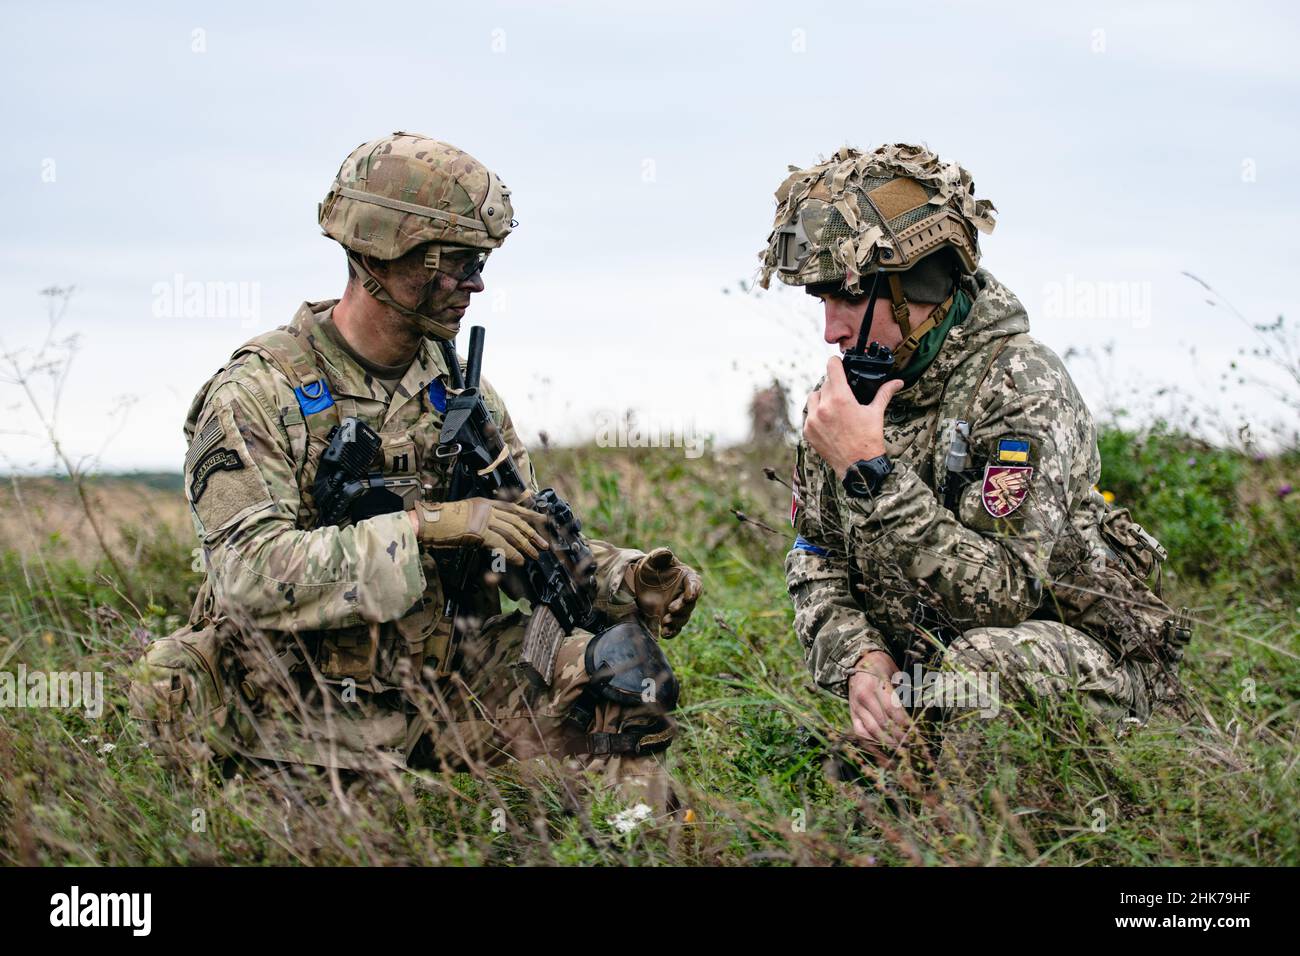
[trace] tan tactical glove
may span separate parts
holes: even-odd
[[[702,581],[696,571],[677,560],[669,548],[658,548],[629,564],[623,580],[635,596],[639,610],[645,619],[658,627],[659,637],[670,638],[676,635],[687,622],[702,591]]]
[[[540,513],[513,503],[482,498],[472,498],[459,501],[431,504],[420,502],[413,509],[418,525],[417,537],[421,543],[433,547],[479,546],[501,551],[508,563],[521,566],[526,558],[538,558],[539,549],[549,548],[548,540],[540,532],[545,529],[546,517]]]

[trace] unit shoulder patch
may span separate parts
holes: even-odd
[[[230,471],[241,470],[246,466],[237,452],[220,446],[205,453],[194,465],[191,471],[190,500],[192,504],[197,504],[207,489],[209,480],[213,474],[219,471]]]
[[[1030,466],[1001,465],[990,463],[985,468],[981,499],[986,511],[994,518],[1003,518],[1015,511],[1024,501],[1028,494],[1034,469]]]

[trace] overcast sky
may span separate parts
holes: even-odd
[[[466,323],[488,326],[486,374],[504,395],[526,436],[590,437],[619,409],[636,408],[643,423],[743,440],[749,394],[777,371],[806,389],[829,354],[812,301],[793,293],[758,299],[722,290],[753,276],[787,164],[809,165],[843,144],[919,141],[966,166],[999,211],[997,231],[983,239],[984,264],[1025,301],[1034,334],[1058,351],[1116,343],[1107,377],[1077,365],[1079,383],[1095,406],[1130,384],[1173,384],[1215,402],[1218,372],[1244,335],[1181,271],[1200,274],[1254,321],[1293,313],[1300,145],[1294,4],[485,3],[427,3],[5,4],[0,49],[3,121],[0,339],[9,350],[33,344],[44,331],[44,286],[76,284],[62,328],[81,337],[61,412],[61,435],[76,454],[104,450],[103,467],[178,469],[185,450],[181,427],[192,394],[242,340],[289,320],[299,302],[337,297],[344,282],[343,254],[316,226],[316,209],[342,159],[360,142],[403,128],[453,142],[496,170],[513,191],[519,228],[492,258]],[[218,314],[191,315],[165,297],[176,283],[238,283],[243,297]],[[39,442],[6,434],[0,469],[49,464]],[[7,432],[31,428],[17,389],[0,383]],[[122,396],[135,400],[118,432],[111,411]],[[1237,389],[1225,398],[1263,410],[1255,395]]]

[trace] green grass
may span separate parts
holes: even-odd
[[[226,779],[214,766],[198,764],[179,774],[162,770],[126,714],[125,671],[149,637],[172,630],[187,612],[199,576],[189,571],[191,541],[156,528],[131,531],[134,579],[126,589],[96,568],[12,549],[0,555],[0,670],[102,670],[106,675],[107,710],[99,721],[67,710],[0,709],[0,862],[67,864],[781,864],[1300,865],[1297,710],[1300,693],[1300,597],[1296,582],[1297,500],[1278,491],[1298,473],[1295,455],[1255,461],[1158,430],[1147,435],[1105,434],[1103,489],[1113,492],[1173,553],[1165,583],[1174,603],[1195,607],[1200,626],[1183,671],[1194,700],[1191,720],[1163,716],[1119,741],[1071,700],[1054,707],[1005,709],[1000,719],[952,732],[958,757],[939,771],[877,768],[845,741],[846,707],[812,688],[792,628],[781,565],[789,543],[788,490],[762,476],[764,466],[789,475],[789,449],[724,451],[690,462],[677,450],[554,450],[538,455],[538,474],[570,498],[593,536],[638,547],[666,544],[704,572],[706,592],[688,629],[666,649],[682,681],[681,731],[667,758],[690,822],[651,821],[623,835],[608,820],[623,804],[593,782],[538,764],[472,772],[332,779],[320,773]],[[736,510],[776,530],[736,520]],[[121,592],[148,596],[131,607]]]

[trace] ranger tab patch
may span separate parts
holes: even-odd
[[[209,479],[215,472],[228,470],[232,471],[245,469],[245,465],[237,452],[223,447],[214,449],[203,456],[192,469],[191,493],[190,501],[197,504],[207,488]]]

